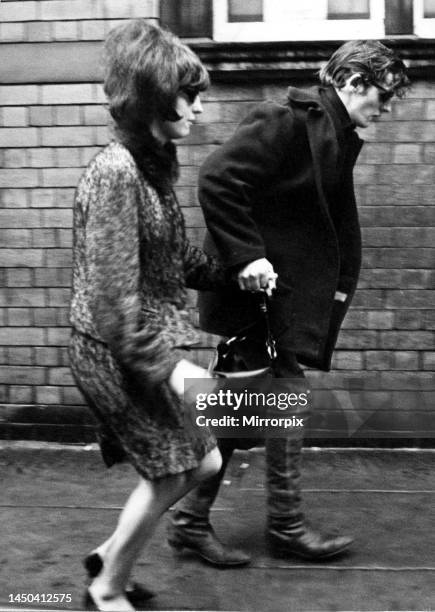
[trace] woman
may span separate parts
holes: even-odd
[[[208,84],[208,75],[196,55],[173,35],[141,20],[133,20],[114,29],[106,40],[106,74],[104,88],[115,127],[116,138],[91,161],[79,183],[75,199],[73,293],[71,311],[73,331],[70,349],[71,367],[76,380],[98,421],[101,450],[107,466],[126,458],[140,474],[139,484],[129,498],[113,535],[86,558],[85,564],[92,579],[87,592],[87,605],[101,610],[132,611],[135,596],[148,596],[145,590],[128,591],[128,579],[133,564],[153,532],[160,516],[190,489],[219,470],[222,461],[211,432],[184,427],[181,400],[184,378],[207,377],[206,371],[185,359],[185,348],[199,339],[186,314],[186,286],[205,289],[224,283],[224,274],[218,266],[186,241],[183,218],[173,190],[177,169],[175,148],[171,141],[188,135],[197,115],[202,112],[199,94]]]

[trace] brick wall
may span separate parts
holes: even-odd
[[[69,374],[66,350],[69,335],[68,314],[71,274],[72,206],[74,187],[83,168],[98,149],[109,140],[102,88],[91,76],[87,82],[51,82],[49,70],[46,79],[26,77],[26,82],[4,78],[0,85],[0,424],[0,435],[18,437],[54,437],[58,439],[90,439],[88,414]],[[365,421],[370,433],[394,436],[397,430],[411,438],[423,438],[433,426],[430,417],[434,401],[434,259],[435,209],[433,191],[435,176],[435,81],[420,77],[406,100],[397,102],[391,116],[360,134],[367,140],[354,175],[364,237],[364,261],[359,289],[340,335],[332,374],[309,373],[313,387],[333,387],[333,393],[319,392],[313,428],[317,433],[337,431],[345,421],[354,431]],[[57,0],[10,2],[0,3],[0,37],[3,42],[20,44],[99,41],[118,20],[138,15],[156,19],[157,1],[116,2],[111,0]],[[200,243],[205,230],[195,194],[198,169],[205,156],[231,135],[238,122],[254,104],[266,98],[282,98],[286,83],[268,81],[245,84],[216,82],[204,97],[204,114],[188,139],[178,147],[182,171],[177,189],[192,241]]]

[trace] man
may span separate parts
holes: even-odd
[[[404,64],[392,51],[377,41],[350,41],[340,47],[320,72],[321,86],[305,91],[289,87],[286,104],[266,102],[257,107],[241,124],[231,139],[206,159],[200,173],[199,196],[209,233],[205,243],[208,249],[214,248],[228,269],[236,275],[241,292],[203,293],[200,302],[201,325],[205,331],[226,336],[232,335],[258,320],[256,292],[276,282],[276,289],[270,302],[270,322],[276,342],[277,358],[274,364],[274,377],[290,378],[303,376],[299,363],[327,371],[340,327],[355,291],[361,262],[361,238],[353,186],[353,169],[362,144],[354,128],[365,128],[391,109],[393,95],[402,96],[408,83]],[[302,433],[297,439],[266,439],[268,537],[272,552],[314,560],[334,557],[346,551],[352,542],[350,537],[322,535],[308,526],[301,511],[300,472]],[[175,548],[185,548],[196,553],[208,562],[221,566],[241,565],[250,561],[247,555],[224,545],[216,536],[209,522],[209,511],[237,440],[220,440],[223,464],[220,474],[191,492],[178,506],[169,529],[169,543]]]

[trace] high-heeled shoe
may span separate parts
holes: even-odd
[[[154,597],[155,593],[139,583],[133,582],[128,587],[126,590],[126,596],[130,603],[135,606]],[[101,557],[98,553],[91,553],[84,559],[83,563],[88,575],[88,579],[95,579],[101,571],[103,567],[103,561]],[[87,594],[86,598],[90,600],[95,607],[95,603],[87,590]],[[97,609],[96,607],[88,609]]]
[[[90,611],[96,611],[99,609],[98,608],[95,602],[88,589],[86,589],[83,599],[83,606],[85,610]]]

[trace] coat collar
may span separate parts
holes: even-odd
[[[313,87],[306,90],[289,87],[287,93],[287,101],[290,106],[302,109],[306,112],[306,123],[308,139],[313,162],[313,169],[320,202],[323,214],[329,219],[328,206],[326,200],[325,191],[323,187],[324,177],[329,177],[336,172],[339,148],[336,130],[330,109],[326,108],[322,101],[320,93],[320,87]],[[349,152],[352,157],[353,164],[355,162],[363,143],[354,130],[352,130],[352,151]]]

